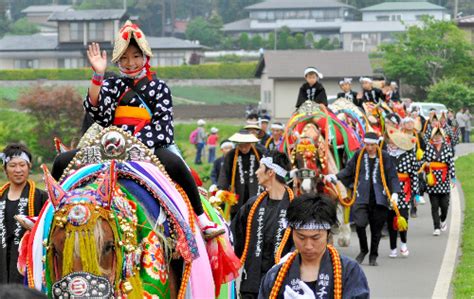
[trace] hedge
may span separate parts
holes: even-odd
[[[165,79],[253,79],[257,64],[254,61],[253,63],[230,63],[212,64],[190,65],[161,67],[153,68],[159,77]],[[41,79],[52,80],[90,80],[92,72],[90,68],[81,68],[79,69],[29,69],[7,70],[0,71],[0,80],[37,80]],[[117,68],[110,68],[108,70],[117,72]]]

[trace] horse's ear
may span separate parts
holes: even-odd
[[[46,165],[44,164],[40,167],[42,167],[44,174],[44,179],[49,198],[55,208],[57,207],[66,193],[58,183],[51,175]]]
[[[114,195],[114,191],[116,187],[117,177],[116,168],[116,164],[115,160],[112,160],[110,164],[109,171],[109,173],[105,175],[102,179],[98,184],[97,193],[98,191],[99,195],[103,198],[103,203],[105,203],[105,207],[110,208],[111,203]]]

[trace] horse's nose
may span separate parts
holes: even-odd
[[[74,257],[73,266],[73,272],[82,272],[82,266],[81,259],[78,257]]]

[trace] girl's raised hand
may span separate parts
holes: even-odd
[[[105,50],[103,50],[101,54],[100,45],[97,43],[92,43],[88,46],[87,55],[90,63],[95,72],[100,74],[104,74],[107,66],[107,55]]]

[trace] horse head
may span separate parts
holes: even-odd
[[[117,175],[114,161],[111,161],[108,171],[103,172],[92,182],[80,188],[65,191],[51,176],[44,166],[46,187],[49,195],[49,199],[54,208],[54,213],[46,248],[46,281],[49,282],[51,294],[55,297],[67,296],[102,297],[106,298],[123,294],[143,294],[140,278],[140,258],[142,254],[142,248],[138,242],[137,231],[137,208],[136,203],[126,197],[117,185]]]

